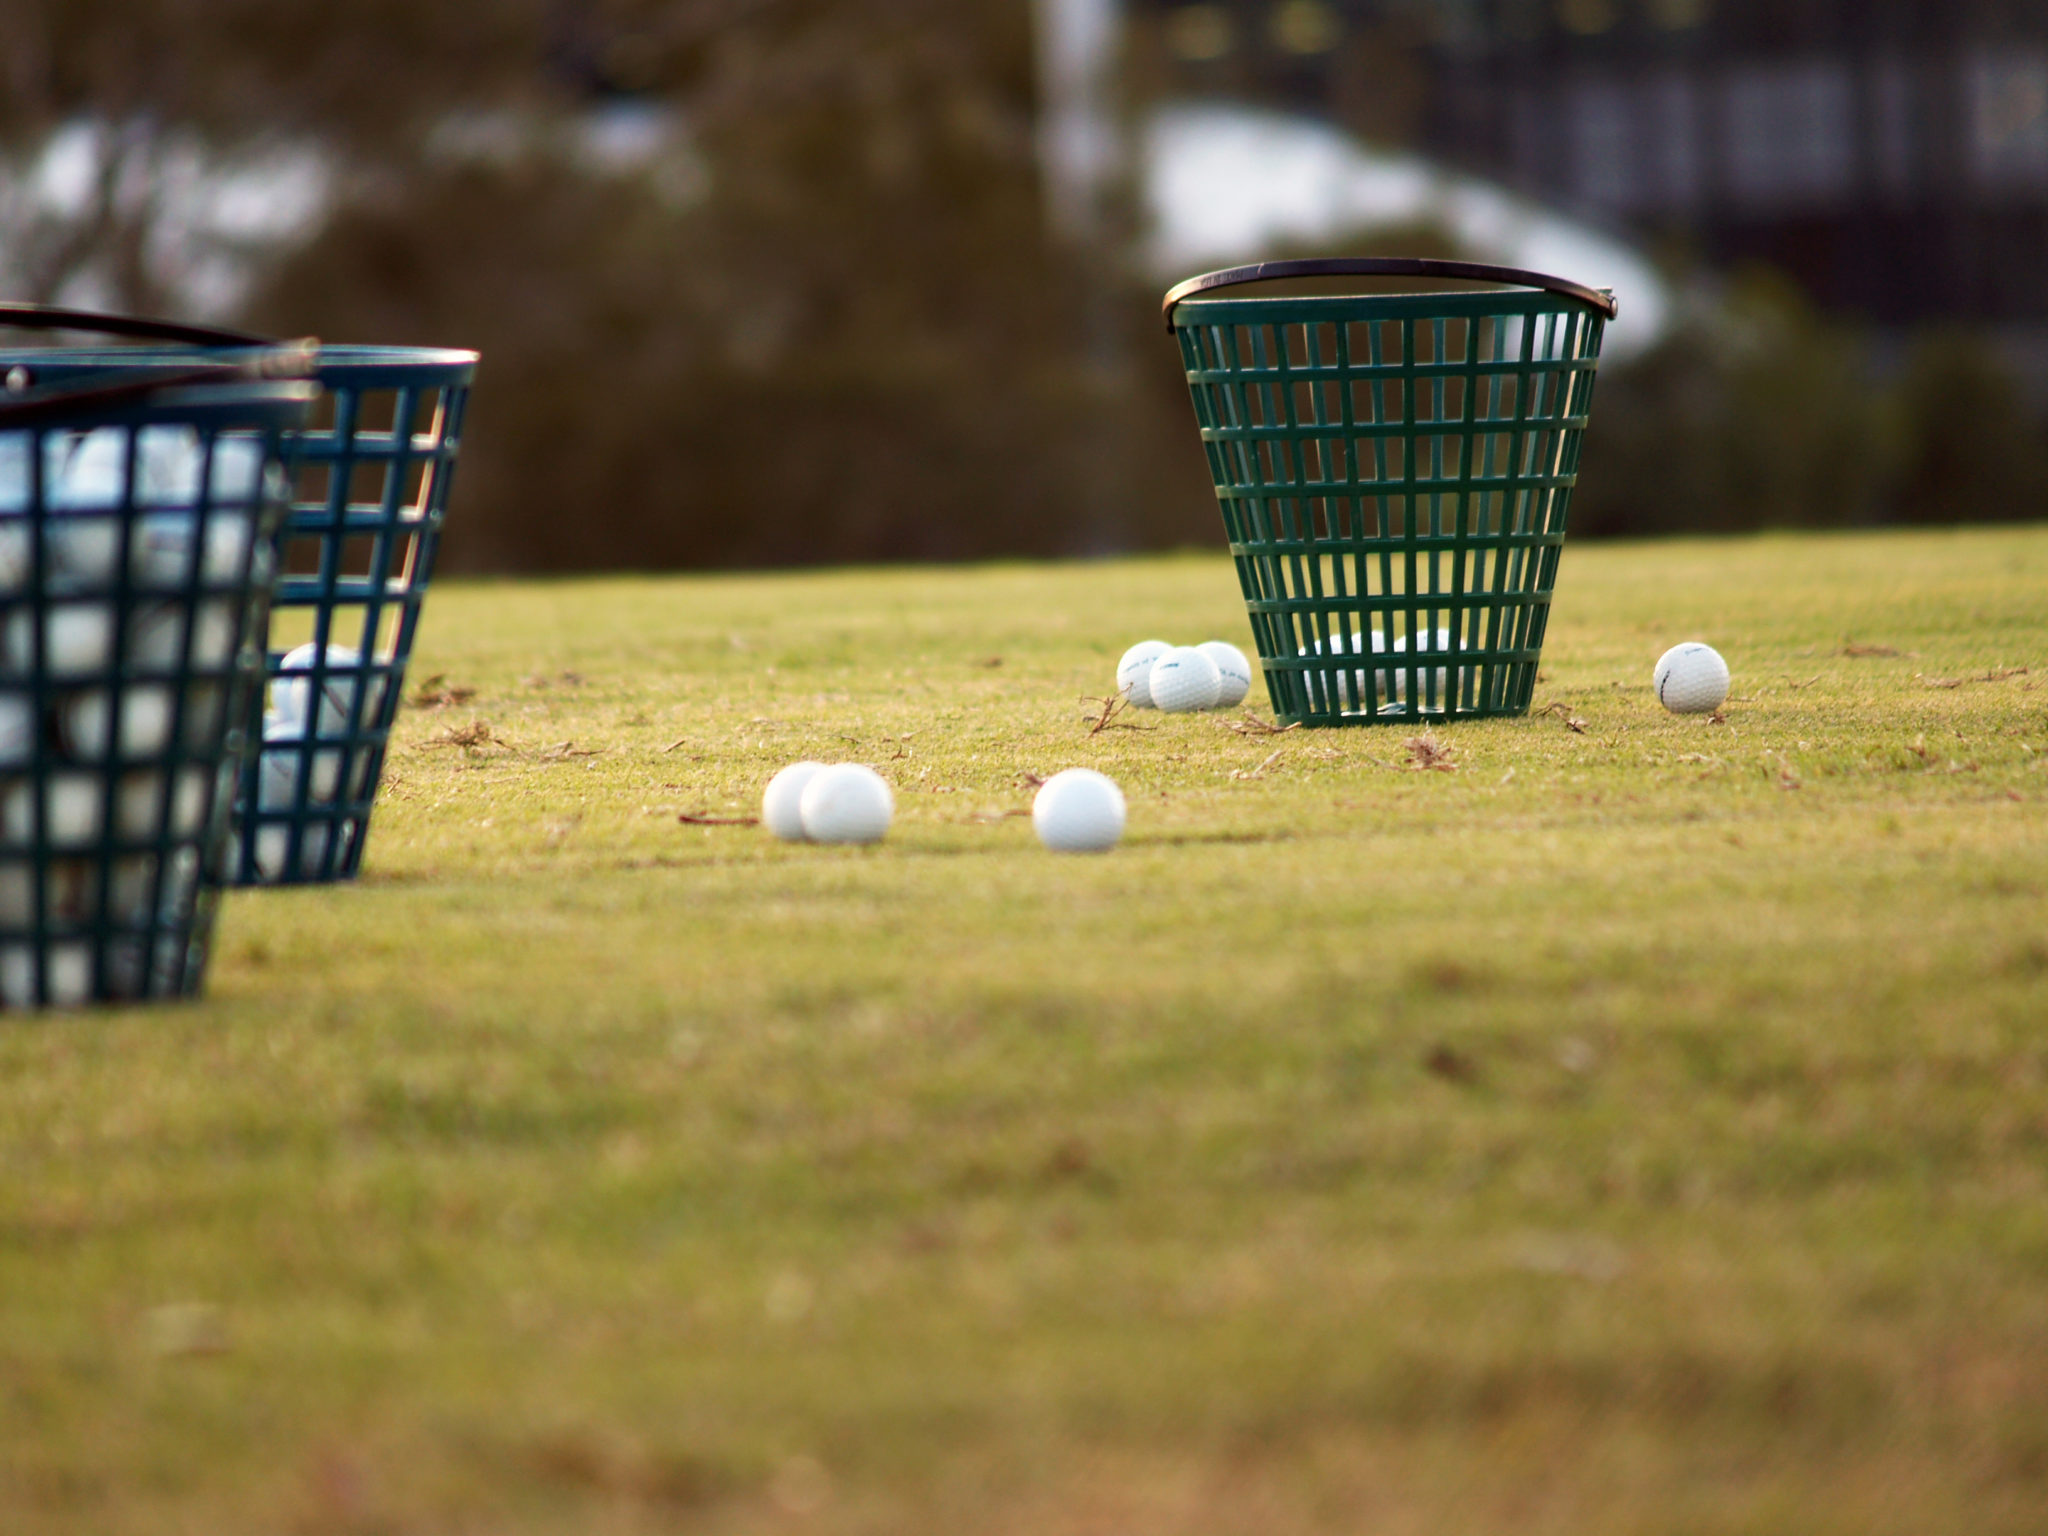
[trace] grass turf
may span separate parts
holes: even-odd
[[[1571,548],[1532,718],[1437,730],[1450,771],[1421,767],[1408,727],[1241,736],[1216,716],[1148,717],[1091,735],[1082,712],[1128,642],[1245,634],[1229,562],[1216,556],[1066,566],[442,587],[435,595],[412,678],[453,701],[402,716],[364,880],[350,888],[234,894],[203,1005],[10,1021],[0,1033],[0,1519],[9,1532],[705,1532],[2038,1531],[2048,1514],[2048,529]],[[897,826],[879,849],[782,847],[757,828],[679,822],[750,814],[771,771],[802,756],[874,762],[898,788]],[[1053,858],[1031,840],[1026,778],[1079,763],[1109,771],[1131,800],[1128,839],[1108,858]],[[1689,636],[1719,644],[1736,674],[1725,722],[1662,714],[1646,684],[1656,654]]]

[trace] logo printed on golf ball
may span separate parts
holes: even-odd
[[[1149,676],[1156,661],[1173,649],[1167,642],[1155,639],[1142,641],[1128,649],[1118,663],[1116,678],[1118,690],[1126,695],[1132,708],[1155,707],[1149,688]]]
[[[1148,682],[1154,706],[1166,713],[1208,710],[1217,704],[1222,688],[1221,676],[1214,662],[1196,648],[1182,647],[1168,652],[1154,663]]]
[[[1727,698],[1730,686],[1730,674],[1725,660],[1711,647],[1702,643],[1690,642],[1671,647],[1657,662],[1653,674],[1653,688],[1664,707],[1674,713],[1706,713],[1717,709]]]
[[[1215,665],[1219,673],[1220,687],[1216,707],[1231,708],[1242,702],[1252,686],[1253,673],[1249,662],[1243,652],[1228,642],[1212,640],[1195,647]]]
[[[1121,838],[1126,818],[1126,803],[1120,788],[1106,776],[1089,768],[1073,768],[1054,774],[1041,785],[1032,804],[1033,827],[1043,847],[1056,852],[1098,852],[1112,849]]]

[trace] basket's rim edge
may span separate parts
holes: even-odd
[[[1315,276],[1428,277],[1507,284],[1517,288],[1547,291],[1582,303],[1612,321],[1619,309],[1612,291],[1547,274],[1495,264],[1413,257],[1273,259],[1220,269],[1185,279],[1168,290],[1162,301],[1162,317],[1170,333],[1174,328],[1174,309],[1180,302],[1219,288],[1263,281]],[[1424,297],[1420,294],[1385,297]]]

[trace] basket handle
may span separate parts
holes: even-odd
[[[0,429],[27,426],[48,419],[62,419],[79,411],[110,408],[138,402],[165,390],[200,384],[311,379],[318,361],[319,343],[308,339],[284,344],[267,344],[261,351],[238,359],[196,363],[188,367],[154,371],[140,376],[131,373],[113,382],[25,392],[15,386],[12,376],[0,382]]]
[[[226,328],[179,323],[129,315],[16,302],[0,302],[0,326],[24,329],[79,330],[120,337],[206,346],[236,347],[276,345],[275,338]]]
[[[1267,261],[1210,272],[1185,280],[1167,291],[1161,307],[1169,333],[1173,330],[1172,312],[1179,301],[1217,289],[1258,281],[1311,276],[1376,276],[1442,278],[1504,283],[1549,291],[1587,304],[1612,320],[1618,311],[1613,294],[1561,278],[1498,265],[1428,258],[1344,258],[1340,257]]]

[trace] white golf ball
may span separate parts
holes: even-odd
[[[774,775],[763,793],[761,820],[778,839],[792,842],[806,840],[800,803],[804,790],[814,776],[823,770],[825,765],[807,760],[787,766]]]
[[[334,803],[340,796],[344,751],[338,748],[318,748],[309,750],[302,746],[271,746],[261,753],[258,776],[258,809],[267,812],[294,810],[298,807],[301,782],[306,784],[306,803],[310,806]],[[266,732],[266,741],[278,740]],[[310,757],[310,774],[306,768]]]
[[[1156,661],[1174,648],[1169,643],[1159,640],[1145,640],[1129,648],[1118,663],[1116,678],[1118,689],[1127,695],[1132,708],[1155,707],[1149,688],[1149,675]]]
[[[1305,657],[1328,654],[1338,656],[1362,655],[1366,653],[1366,638],[1363,632],[1355,630],[1347,638],[1341,631],[1330,635],[1327,641],[1317,639],[1299,648],[1298,655]],[[1345,670],[1337,673],[1333,682],[1339,708],[1352,708],[1362,703],[1367,688],[1364,671]],[[1302,674],[1311,697],[1317,704],[1325,704],[1331,681],[1328,674],[1318,669]],[[1384,649],[1384,638],[1376,631],[1371,636],[1371,650],[1376,653]]]
[[[272,681],[272,696],[275,713],[282,719],[297,721],[324,738],[348,735],[351,711],[359,688],[366,690],[359,727],[372,730],[383,701],[384,677],[364,674],[364,657],[353,647],[330,642],[324,650],[309,641],[286,653],[279,662],[281,674]],[[310,720],[308,707],[316,665],[324,669],[317,723]]]
[[[34,882],[31,866],[24,862],[0,862],[0,928],[23,928],[31,921],[34,909]]]
[[[0,433],[0,515],[25,512],[29,504],[32,486],[30,449],[31,437],[26,431]]]
[[[12,596],[26,589],[32,561],[29,529],[24,519],[0,520],[0,596]],[[4,517],[7,508],[0,506],[0,517]],[[0,496],[4,496],[4,486],[0,486]]]
[[[1299,656],[1341,655],[1364,655],[1369,652],[1366,633],[1354,629],[1348,639],[1340,633],[1330,635],[1327,647],[1321,639],[1299,649]],[[1388,711],[1390,704],[1406,699],[1407,671],[1383,666],[1373,670],[1382,711]],[[1364,670],[1338,672],[1334,682],[1339,706],[1346,709],[1363,707],[1367,690]],[[1452,644],[1449,630],[1439,628],[1419,636],[1415,649],[1417,654],[1449,653]],[[1383,633],[1375,629],[1370,636],[1369,653],[1403,655],[1410,651],[1408,636],[1396,637],[1390,649]],[[1444,667],[1424,675],[1432,678],[1437,705],[1448,705],[1449,670]],[[1325,687],[1322,673],[1307,673],[1311,694],[1320,701]]]
[[[1169,651],[1154,663],[1148,681],[1154,707],[1169,713],[1205,710],[1216,706],[1222,691],[1222,679],[1215,662],[1194,647],[1180,647]]]
[[[42,778],[41,831],[48,845],[53,848],[84,847],[97,842],[101,832],[102,780],[98,774],[51,773]],[[36,834],[38,819],[35,779],[16,779],[0,798],[0,839],[15,847],[29,847]]]
[[[36,734],[34,712],[30,695],[23,693],[0,693],[0,767],[25,764],[32,754]]]
[[[355,823],[345,820],[335,823],[309,819],[301,825],[297,871],[303,877],[317,877],[326,872],[328,851],[335,831],[339,832],[335,862],[337,869],[348,856],[354,841]],[[289,872],[292,826],[287,821],[262,825],[256,831],[254,860],[259,880],[275,883],[284,879]]]
[[[1653,687],[1664,708],[1675,713],[1706,713],[1717,709],[1729,695],[1730,674],[1725,660],[1713,648],[1702,643],[1690,642],[1671,647],[1657,662],[1653,674]]]
[[[106,670],[113,660],[114,615],[111,606],[93,603],[62,603],[46,608],[42,626],[43,660],[47,675],[58,678],[86,676]],[[0,633],[0,669],[26,675],[33,667],[36,626],[32,611],[20,608],[8,615],[4,633]]]
[[[888,784],[872,769],[860,764],[837,764],[815,773],[804,787],[799,800],[801,825],[808,840],[821,843],[876,843],[886,834],[893,816],[893,796]]]
[[[1195,647],[1216,666],[1221,681],[1217,707],[1228,708],[1236,706],[1246,697],[1252,685],[1253,671],[1245,654],[1231,643],[1213,640]]]
[[[1418,673],[1418,681],[1439,707],[1448,707],[1448,669],[1438,668],[1430,672]],[[1442,654],[1451,651],[1451,635],[1448,629],[1439,628],[1417,636],[1414,648],[1418,654]],[[1389,668],[1382,675],[1382,693],[1398,700],[1405,699],[1408,675],[1406,671]],[[1396,637],[1392,647],[1393,654],[1404,654],[1410,649],[1409,636]]]
[[[91,948],[84,940],[45,944],[41,951],[43,978],[50,1006],[75,1006],[86,1001],[91,993]],[[0,1005],[11,1007],[36,1007],[36,955],[29,945],[9,945],[0,950]]]
[[[206,771],[196,767],[180,768],[170,786],[170,802],[165,807],[165,777],[156,771],[138,770],[121,775],[116,794],[116,832],[122,839],[153,842],[167,831],[171,838],[181,840],[196,837],[203,830],[213,797]],[[165,828],[165,810],[169,813],[169,826]]]
[[[73,757],[90,761],[108,757],[112,743],[118,742],[118,755],[125,758],[159,757],[170,742],[176,701],[172,689],[164,685],[136,683],[121,691],[118,733],[112,728],[115,696],[110,690],[92,689],[73,694],[58,710],[59,740]]]
[[[1116,783],[1100,773],[1086,768],[1072,768],[1055,774],[1042,784],[1033,800],[1032,815],[1034,829],[1043,846],[1055,852],[1095,852],[1111,850],[1121,838],[1126,818],[1125,798]]]

